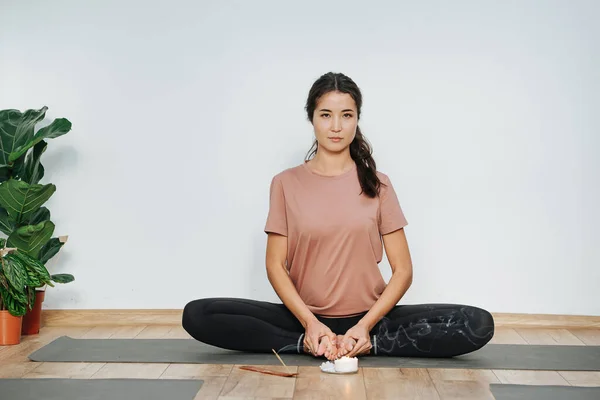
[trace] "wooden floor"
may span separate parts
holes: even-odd
[[[235,365],[75,363],[32,363],[26,358],[30,353],[62,335],[80,338],[189,338],[186,332],[175,326],[97,326],[93,327],[44,327],[38,336],[24,336],[20,345],[0,347],[0,378],[105,378],[202,379],[206,381],[195,399],[436,399],[494,399],[488,387],[489,383],[537,384],[554,385],[600,386],[600,372],[536,371],[434,369],[361,368],[358,374],[337,376],[321,373],[318,367],[289,367],[300,375],[295,378],[272,376],[241,370]],[[498,328],[492,343],[521,344],[600,345],[600,329],[548,329],[530,328],[520,329]]]

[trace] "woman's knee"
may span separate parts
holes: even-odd
[[[468,324],[472,335],[479,340],[482,346],[488,343],[493,337],[495,329],[495,323],[492,314],[486,310],[478,307],[469,306],[466,311],[469,317],[468,320]]]
[[[214,299],[204,298],[191,301],[184,307],[182,318],[182,326],[191,336],[196,338],[200,333],[203,326],[206,326],[207,308]]]

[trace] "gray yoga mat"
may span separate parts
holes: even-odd
[[[189,380],[185,379],[177,380],[125,379],[44,379],[0,379],[0,400],[107,400],[126,400],[133,399],[156,400],[193,400],[203,384],[203,380]]]
[[[273,353],[247,353],[222,349],[204,344],[192,339],[74,339],[64,335],[29,355],[30,360],[42,362],[91,362],[176,363],[280,365]],[[479,350],[465,355],[452,358],[407,358],[380,356],[368,356],[359,358],[359,367],[443,368],[493,369],[600,371],[600,346],[523,345],[489,344]],[[280,354],[285,363],[294,366],[318,366],[325,359],[302,354]]]
[[[600,387],[557,386],[522,385],[502,384],[490,384],[490,389],[496,400],[596,400],[600,399]]]

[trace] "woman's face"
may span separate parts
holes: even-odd
[[[358,123],[357,109],[353,99],[348,93],[330,92],[321,97],[318,101],[315,110],[312,123],[319,148],[335,153],[343,151],[349,147],[355,136]]]

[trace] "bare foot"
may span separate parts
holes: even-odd
[[[331,343],[329,337],[325,336],[321,338],[318,349],[315,355],[318,356],[324,355],[328,360],[332,360],[336,358],[337,354],[337,347]]]
[[[350,338],[346,339],[345,343],[343,343],[343,335],[338,335],[337,340],[337,346],[338,350],[337,354],[338,358],[346,355],[353,349],[356,344],[356,341],[352,338]],[[365,351],[361,353],[357,354],[357,356],[370,354],[370,349]]]
[[[307,346],[303,346],[303,349],[304,353],[308,354],[312,354],[312,353]]]
[[[340,357],[344,356],[350,352],[356,343],[355,339],[349,338],[344,341],[344,336],[342,335],[338,335],[337,340],[337,356]]]

